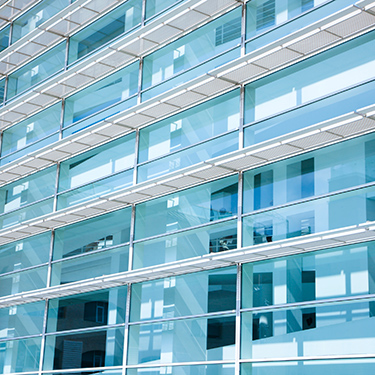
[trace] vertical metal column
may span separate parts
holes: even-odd
[[[139,65],[138,82],[138,89],[137,104],[140,104],[142,101],[141,95],[142,87],[142,79],[143,61],[143,57],[141,57],[139,61]]]
[[[241,56],[244,56],[246,53],[245,45],[246,37],[246,5],[245,0],[242,6],[242,10],[241,27]]]
[[[130,236],[129,251],[128,270],[128,271],[132,270],[132,265],[134,256],[133,255],[134,251],[134,247],[135,223],[135,206],[133,203],[132,208],[131,216],[130,231]]]
[[[127,355],[128,350],[129,332],[130,311],[130,306],[131,290],[131,286],[132,285],[128,284],[127,297],[126,301],[125,320],[124,340],[123,349],[123,360],[122,375],[126,375]]]
[[[56,170],[55,187],[54,197],[53,208],[53,212],[56,212],[57,210],[58,191],[59,185],[59,180],[60,166],[60,162],[57,162]]]
[[[242,293],[241,289],[242,281],[241,283],[242,273],[242,268],[241,263],[237,265],[236,300],[236,323],[235,328],[236,326],[235,339],[235,375],[240,375],[240,367],[241,345],[241,317],[240,313],[241,305],[241,293]]]
[[[45,300],[45,309],[44,313],[43,322],[42,336],[40,352],[39,367],[38,373],[41,375],[41,373],[43,369],[44,354],[45,344],[45,336],[47,323],[48,305],[48,300]]]

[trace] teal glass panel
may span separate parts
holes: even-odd
[[[181,229],[187,228],[225,218],[230,217],[237,214],[237,177],[233,176],[217,181],[206,184],[163,197],[142,203],[136,206],[135,235],[136,239],[140,239]],[[159,214],[163,211],[163,215]]]
[[[70,64],[98,48],[117,37],[127,32],[139,24],[140,26],[142,9],[142,1],[138,0],[128,0],[123,4],[91,24],[72,36],[69,41],[69,55],[68,60]]]
[[[250,212],[299,200],[361,185],[375,181],[375,135],[366,136],[343,142],[299,156],[282,161],[244,173],[244,199],[243,212]]]
[[[303,375],[326,374],[335,374],[346,375],[359,374],[364,375],[369,374],[375,371],[375,359],[373,358],[359,359],[354,358],[350,359],[340,359],[336,360],[330,359],[323,359],[308,361],[277,361],[257,363],[243,363],[241,366],[241,375]]]
[[[13,43],[39,26],[46,21],[70,4],[70,0],[43,0],[43,1],[16,19],[13,24],[12,37],[12,43]]]
[[[327,1],[325,0],[290,0],[286,2],[279,0],[256,0],[247,3],[246,14],[246,38],[248,39],[274,27],[286,22],[292,18]]]
[[[235,310],[236,306],[236,278],[237,272],[235,267],[231,267],[219,270],[194,273],[181,276],[175,276],[148,282],[140,283],[132,285],[131,301],[131,313],[130,317],[131,321],[163,319],[222,311]]]
[[[9,36],[10,26],[7,26],[0,30],[0,52],[9,46]]]
[[[375,242],[367,242],[362,244],[350,245],[336,248],[332,250],[327,250],[280,258],[270,261],[245,264],[242,269],[242,308],[250,308],[284,304],[347,297],[365,294],[373,294],[375,290],[375,285],[373,281],[375,277]]]
[[[240,117],[240,94],[238,89],[197,106],[193,108],[141,129],[140,128],[139,155],[139,161],[140,163],[155,159],[181,149],[238,128]]]
[[[49,213],[53,211],[53,198],[49,198],[37,203],[32,204],[24,207],[17,210],[11,211],[7,213],[0,216],[0,228],[5,228],[10,227],[15,225],[35,218]]]
[[[170,79],[174,76],[207,60],[224,52],[238,44],[240,40],[241,30],[241,9],[238,8],[233,11],[206,25],[149,55],[144,58],[142,88],[145,89]]]
[[[59,181],[59,192],[76,188],[88,183],[132,167],[134,163],[135,141],[135,132],[129,135],[86,152],[62,162],[60,166]],[[129,179],[126,179],[126,185]]]
[[[38,302],[9,307],[0,309],[0,338],[2,339],[20,337],[24,336],[41,334],[43,330],[43,322],[45,306],[45,302],[43,300],[42,302]]]
[[[232,133],[219,137],[175,153],[170,155],[145,164],[138,167],[138,182],[142,182],[187,167],[209,159],[215,157],[234,151],[238,149],[238,132],[232,132]]]
[[[373,97],[375,94],[375,80],[369,82],[324,98],[302,106],[297,107],[289,111],[255,123],[249,126],[244,129],[244,143],[245,147],[255,144],[319,123],[359,109],[373,104]]]
[[[65,101],[64,118],[64,127],[65,127],[94,114],[104,110],[113,105],[126,100],[137,92],[138,88],[138,79],[139,65],[138,62],[132,64],[109,76],[91,85],[67,98]],[[84,125],[81,124],[81,129],[86,126],[89,126],[102,119],[114,114],[118,111],[116,107],[102,113],[95,120],[91,119]]]
[[[0,257],[1,261],[0,266],[0,274],[10,272],[37,265],[42,264],[47,262],[49,258],[49,253],[51,238],[51,233],[47,232],[36,236],[30,237],[4,245],[0,247]]]
[[[9,75],[7,90],[7,100],[8,100],[41,82],[64,68],[65,60],[65,51],[66,49],[65,42],[63,42],[19,69]]]
[[[1,156],[3,157],[12,153],[16,153],[13,157],[5,159],[9,162],[41,147],[40,141],[36,146],[35,142],[39,141],[47,137],[56,132],[60,129],[61,107],[61,102],[60,102],[17,124],[7,129],[3,133],[2,139]],[[59,139],[57,133],[55,137],[49,138],[47,144]],[[16,152],[21,150],[25,150],[22,152]],[[34,148],[30,146],[34,144]],[[3,159],[1,163],[5,163]]]
[[[160,375],[164,374],[175,375],[183,375],[187,374],[192,375],[209,375],[213,374],[218,375],[235,375],[235,364],[225,363],[227,364],[217,364],[199,365],[179,366],[157,367],[137,368],[133,368],[127,369],[127,375]]]
[[[182,0],[147,0],[146,3],[146,19],[154,16],[160,13],[167,8],[168,8],[174,5],[174,4],[178,4]]]
[[[118,366],[122,364],[124,335],[124,328],[111,329],[91,332],[51,336],[46,337],[43,368],[45,370],[62,370],[76,368],[91,368],[113,366]]]
[[[103,179],[75,189],[59,195],[57,202],[57,208],[58,210],[74,205],[78,204],[83,203],[96,197],[98,197],[123,188],[131,186],[133,183],[133,169]]]
[[[129,327],[128,365],[145,364],[172,363],[201,361],[228,360],[234,360],[235,356],[235,316],[225,316],[217,318],[204,318],[180,320],[168,321],[153,324],[133,325]]]
[[[47,273],[48,271],[47,266],[43,266],[29,270],[11,274],[5,275],[0,277],[1,288],[0,289],[0,297],[23,292],[44,288],[46,287],[47,279]]]
[[[127,287],[120,287],[76,295],[72,296],[53,299],[49,299],[48,306],[47,332],[64,331],[76,329],[124,323],[125,319],[125,307],[126,303]]]
[[[54,247],[53,260],[65,258],[114,246],[128,242],[130,238],[130,230],[131,208],[121,210],[76,223],[71,225],[56,229],[54,240]]]
[[[311,234],[329,230],[336,229],[375,220],[375,207],[374,203],[375,191],[375,186],[370,187],[335,195],[328,197],[267,211],[249,216],[243,218],[244,238],[244,246],[248,246]]]
[[[121,247],[105,251],[100,251],[66,260],[53,263],[52,268],[51,285],[60,285],[92,278],[126,271],[128,270],[129,248],[128,246]]]
[[[264,78],[247,85],[245,89],[245,123],[249,123],[270,117],[280,113],[308,103],[352,86],[374,78],[375,62],[371,51],[375,48],[374,31],[354,40],[331,49],[318,55]]]
[[[1,80],[0,81],[0,108],[3,104],[3,103],[5,96],[5,78]]]
[[[375,322],[372,301],[361,302],[341,304],[313,305],[303,308],[271,310],[243,313],[241,321],[241,358],[263,359],[274,358],[277,352],[277,358],[288,358],[325,356],[364,355],[375,351],[375,340],[372,333]]]
[[[20,340],[15,340],[0,342],[0,370],[3,374],[8,373],[21,372],[38,371],[40,358],[41,344],[41,338],[37,337],[38,338],[32,338]]]
[[[36,173],[10,184],[0,187],[0,213],[6,213],[53,195],[55,190],[56,167],[51,167]]]
[[[135,242],[134,248],[133,268],[136,269],[195,257],[211,253],[220,252],[230,250],[237,248],[237,225],[235,219],[228,222],[212,225],[201,228],[165,236],[142,242]]]

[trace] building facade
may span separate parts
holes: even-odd
[[[375,2],[366,0],[0,0],[0,373],[13,374],[204,375],[251,375],[372,374],[375,367],[375,279]]]

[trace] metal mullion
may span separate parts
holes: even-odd
[[[41,374],[41,373],[43,369],[44,354],[45,344],[46,337],[45,336],[47,324],[48,312],[48,299],[46,299],[45,302],[45,308],[43,322],[42,336],[40,352],[39,367],[38,373]]]
[[[146,17],[146,0],[142,0],[142,6],[141,23],[141,27],[145,25]]]
[[[126,301],[125,318],[124,338],[123,349],[123,356],[122,371],[122,375],[126,375],[127,370],[126,370],[128,355],[128,351],[129,331],[130,311],[131,290],[131,284],[128,284],[127,297]]]
[[[60,169],[61,163],[59,162],[57,162],[56,169],[55,185],[55,189],[53,197],[53,212],[56,212],[57,210],[57,203],[58,195],[59,181]]]
[[[128,267],[128,271],[134,270],[132,265],[134,256],[133,257],[134,249],[135,227],[135,214],[136,216],[135,209],[135,204],[133,204],[132,207],[131,217],[130,228],[130,232],[129,251]]]
[[[237,269],[236,292],[236,313],[235,336],[235,375],[240,375],[240,368],[241,348],[241,296],[242,292],[241,288],[242,284],[242,265],[237,263]]]
[[[246,53],[246,43],[245,45],[246,38],[246,10],[247,6],[245,2],[244,2],[242,6],[242,10],[241,27],[241,56],[244,56]]]
[[[140,57],[139,60],[139,65],[138,80],[138,84],[137,101],[137,105],[141,104],[142,100],[142,87],[143,69],[143,63],[144,57]]]
[[[48,264],[47,275],[47,282],[46,284],[47,288],[51,286],[52,270],[53,251],[54,247],[55,231],[54,229],[53,231],[51,231],[50,247]]]

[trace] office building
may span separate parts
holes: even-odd
[[[0,373],[9,374],[207,375],[251,375],[372,374],[375,370],[375,142],[375,3],[371,0],[0,0]]]

